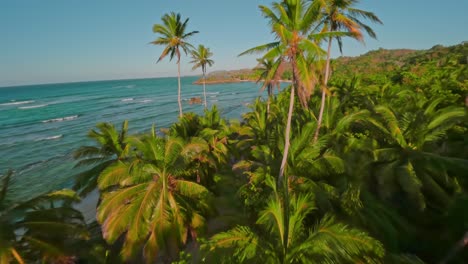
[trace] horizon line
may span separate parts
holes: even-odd
[[[154,79],[171,78],[175,78],[178,76],[163,76],[159,77],[140,77],[116,79],[103,79],[91,80],[69,81],[55,81],[39,83],[28,84],[0,85],[0,89],[6,88],[10,88],[31,86],[54,85],[64,84],[81,83],[97,82],[116,81],[135,80]],[[423,49],[401,48],[384,48],[382,47],[371,50],[367,50],[367,51],[357,55],[351,56],[339,55],[332,59],[335,59],[342,57],[358,57],[366,54],[373,51],[382,50],[380,49],[389,50],[405,50],[422,51],[426,51],[440,45],[444,47],[451,47],[459,45],[467,45],[468,41],[461,41],[460,43],[444,45],[442,44],[435,44],[429,48]],[[227,69],[213,71],[213,72],[226,71],[238,70],[249,69],[253,69],[257,66],[253,66],[255,67],[247,68],[236,69],[226,70]],[[201,76],[201,74],[195,74],[191,75],[187,74],[182,76],[180,78],[189,77]]]
[[[25,87],[30,86],[37,86],[50,85],[71,84],[83,83],[98,82],[118,81],[137,80],[154,79],[175,78],[177,78],[177,76],[163,76],[159,77],[138,77],[132,78],[112,79],[108,79],[88,80],[76,81],[56,82],[52,81],[52,82],[37,83],[31,84],[19,84],[4,86],[0,85],[0,89],[7,88]],[[196,74],[198,75],[185,75],[181,76],[181,78],[190,77],[194,77],[201,76],[201,74]]]

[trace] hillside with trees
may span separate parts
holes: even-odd
[[[434,81],[442,81],[447,78],[447,75],[455,75],[456,82],[452,83],[446,83],[448,89],[455,91],[458,95],[462,96],[468,92],[467,84],[468,74],[467,59],[468,61],[468,44],[463,43],[457,45],[446,47],[440,45],[436,45],[428,50],[421,50],[399,49],[390,50],[381,48],[356,57],[348,57],[342,56],[332,60],[332,81],[340,81],[348,79],[351,77],[359,77],[360,81],[367,85],[381,85],[387,83],[399,84],[408,83],[408,78],[418,79],[427,83]],[[207,83],[218,83],[248,81],[256,82],[261,79],[261,64],[251,69],[212,72],[207,75]],[[281,77],[282,80],[291,80],[291,69],[290,65],[285,65],[284,71]],[[198,80],[194,83],[201,84],[201,80]]]

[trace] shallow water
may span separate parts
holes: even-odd
[[[118,128],[123,120],[129,120],[129,129],[131,133],[148,131],[154,123],[158,129],[170,126],[178,118],[177,89],[177,78],[159,78],[155,79],[123,80],[27,86],[0,88],[0,174],[12,167],[16,172],[12,180],[10,199],[26,199],[41,193],[60,188],[71,187],[73,180],[73,175],[79,171],[73,168],[75,162],[70,154],[80,146],[93,143],[85,135],[99,122],[113,122]],[[247,105],[260,95],[258,84],[246,82],[242,83],[207,85],[207,96],[208,106],[216,104],[225,118],[238,118],[248,110]],[[193,97],[203,97],[202,86],[192,84],[198,77],[183,77],[182,82],[182,95],[184,112],[203,113],[203,105],[189,105],[188,100]]]

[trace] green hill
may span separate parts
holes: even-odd
[[[375,51],[371,51],[363,55],[356,57],[341,57],[333,61],[333,67],[334,71],[333,76],[335,80],[340,78],[344,79],[353,76],[359,76],[362,82],[369,84],[383,84],[387,82],[399,83],[403,84],[408,82],[417,78],[422,82],[430,82],[436,79],[439,80],[444,78],[457,80],[459,84],[449,84],[450,88],[459,89],[466,89],[468,73],[467,63],[468,57],[468,43],[465,42],[458,45],[447,47],[437,45],[428,50],[409,50],[405,49],[391,50],[380,49]]]
[[[389,50],[381,48],[356,57],[340,57],[332,61],[332,84],[338,82],[351,79],[349,77],[358,77],[361,83],[367,85],[403,84],[412,86],[416,89],[437,83],[456,94],[464,98],[468,92],[468,69],[467,65],[468,55],[468,41],[457,45],[446,47],[437,45],[427,50],[419,50],[401,49]],[[207,79],[207,83],[217,83],[251,81],[257,81],[259,75],[254,68],[252,69],[247,69],[228,71],[219,71],[208,74]],[[291,75],[287,70],[282,79],[287,79]],[[200,79],[194,83],[201,83]]]

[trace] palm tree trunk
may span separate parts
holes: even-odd
[[[16,250],[15,248],[12,248],[10,249],[12,254],[16,260],[19,264],[25,264],[24,260],[23,259]]]
[[[267,117],[269,117],[270,109],[270,102],[272,94],[272,86],[268,86],[268,92],[267,107]]]
[[[207,105],[206,94],[206,90],[205,86],[206,82],[205,71],[203,71],[203,88],[204,98],[204,102],[205,110],[207,109]]]
[[[292,115],[294,106],[295,92],[295,88],[299,79],[297,77],[296,60],[296,56],[293,55],[291,59],[292,69],[293,74],[292,78],[292,82],[289,107],[286,127],[285,132],[285,145],[278,180],[278,185],[283,187],[283,191],[284,197],[283,201],[284,227],[283,248],[283,258],[282,263],[284,260],[285,255],[286,257],[288,251],[289,229],[289,198],[288,179],[284,179],[284,173],[285,171],[290,144],[290,135],[292,119]]]
[[[466,232],[464,236],[457,243],[449,252],[447,256],[440,262],[440,264],[444,264],[449,263],[449,262],[452,258],[456,256],[457,252],[458,254],[462,249],[468,245],[468,232]]]
[[[183,115],[181,99],[181,89],[180,72],[180,55],[177,62],[178,66],[178,97],[179,113],[179,117],[182,117]]]
[[[280,172],[278,180],[280,182],[283,180],[285,168],[289,150],[290,144],[290,136],[291,124],[293,108],[294,107],[295,85],[293,84],[291,88],[290,102],[289,107],[287,121],[285,133],[285,144],[282,161],[281,163]]]
[[[281,164],[279,177],[278,182],[279,187],[282,187],[283,193],[284,194],[283,205],[284,230],[284,237],[282,237],[283,247],[283,258],[281,262],[283,262],[284,258],[287,254],[288,249],[289,229],[289,200],[288,179],[284,177],[284,173],[287,161],[289,151],[290,143],[290,135],[292,116],[294,104],[295,90],[295,85],[293,80],[293,84],[291,88],[290,101],[287,121],[285,133],[285,145]]]
[[[319,117],[317,123],[317,127],[314,135],[314,139],[313,142],[316,143],[318,139],[320,129],[322,124],[323,114],[325,106],[326,98],[326,91],[330,70],[330,57],[331,49],[332,39],[330,36],[329,40],[327,54],[327,58],[325,72],[325,76],[323,82],[322,92],[321,105],[319,113]]]

